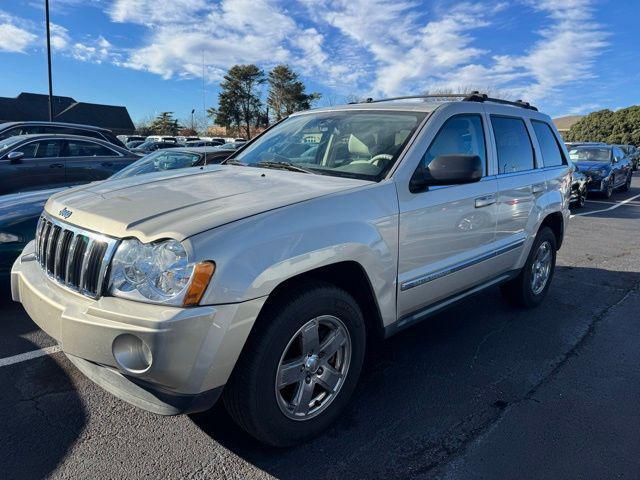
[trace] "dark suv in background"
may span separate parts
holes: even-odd
[[[109,130],[105,128],[93,126],[67,123],[39,121],[26,121],[24,122],[9,122],[0,124],[0,140],[19,135],[36,134],[65,134],[78,135],[95,138],[109,142],[125,149],[125,145]]]

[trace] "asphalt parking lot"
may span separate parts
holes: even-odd
[[[392,338],[370,356],[362,380],[348,411],[329,432],[312,443],[285,450],[265,448],[238,431],[221,408],[194,416],[162,417],[141,411],[111,396],[81,376],[64,356],[53,349],[34,359],[29,352],[56,346],[3,291],[0,308],[0,478],[190,478],[373,479],[472,478],[640,478],[640,368],[640,176],[636,175],[630,192],[616,193],[611,200],[593,199],[573,219],[559,255],[556,273],[548,298],[540,308],[525,312],[506,306],[497,289],[492,289]]]

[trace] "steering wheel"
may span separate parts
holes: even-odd
[[[370,159],[369,162],[370,163],[376,166],[380,166],[381,161],[389,161],[393,159],[393,155],[387,154],[377,154]]]

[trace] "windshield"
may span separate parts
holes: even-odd
[[[610,149],[604,148],[577,148],[575,149],[571,149],[569,153],[571,160],[580,162],[582,161],[605,162],[609,162],[610,158]]]
[[[359,111],[309,113],[291,117],[267,132],[235,157],[232,161],[254,166],[276,162],[292,164],[313,173],[380,181],[393,165],[404,146],[426,114],[421,112]]]
[[[187,152],[178,152],[170,150],[164,150],[152,153],[138,160],[127,167],[121,170],[109,178],[116,179],[125,178],[137,175],[162,171],[185,168],[193,166],[197,164],[202,157],[198,154]]]

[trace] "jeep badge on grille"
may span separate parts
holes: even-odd
[[[59,215],[65,219],[67,219],[71,216],[73,212],[64,207],[63,209],[59,211]]]

